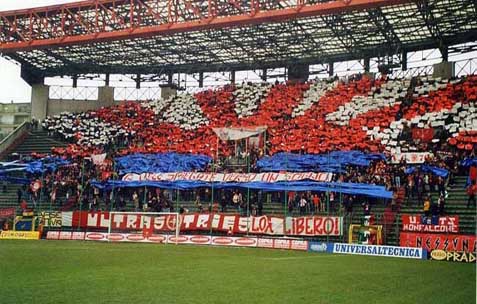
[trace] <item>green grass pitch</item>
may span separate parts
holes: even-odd
[[[0,241],[0,303],[189,303],[334,303],[387,303],[423,304],[446,303],[458,304],[476,303],[476,264],[471,264],[360,256],[336,255],[249,248],[222,248],[203,246],[110,243],[67,241]]]

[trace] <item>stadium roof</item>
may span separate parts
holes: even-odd
[[[180,0],[173,1],[159,0],[92,0],[74,3],[26,10],[4,12],[0,13],[0,52],[21,63],[32,74],[46,76],[97,73],[138,74],[162,74],[170,72],[207,72],[282,67],[298,63],[315,64],[384,56],[438,47],[442,50],[451,45],[477,40],[477,6],[474,0],[445,0],[423,1],[395,0],[343,0],[333,1],[311,0]]]

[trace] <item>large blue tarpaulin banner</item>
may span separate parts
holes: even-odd
[[[111,180],[104,182],[92,181],[93,186],[101,189],[110,190],[114,188],[135,187],[156,187],[166,189],[171,189],[186,190],[200,188],[229,189],[248,189],[268,191],[316,191],[325,192],[327,191],[346,194],[357,195],[362,195],[381,198],[392,198],[393,192],[386,190],[385,186],[380,186],[364,184],[349,183],[329,182],[316,182],[306,181],[269,183],[265,182],[247,182],[243,183],[231,182],[223,182],[213,183],[198,181],[178,181],[168,182],[146,181],[122,181]]]
[[[477,158],[467,158],[461,161],[461,165],[464,167],[477,166]]]
[[[0,163],[0,175],[4,175],[10,172],[25,172],[31,174],[41,174],[47,172],[55,172],[60,166],[64,166],[70,164],[70,162],[61,158],[57,157],[46,157],[41,159],[33,161],[27,162],[23,162],[17,161]]]
[[[441,168],[433,166],[426,165],[422,165],[419,170],[423,173],[431,173],[431,174],[445,178],[448,176],[449,172],[448,170]],[[411,174],[415,172],[416,172],[417,168],[415,167],[407,167],[405,171],[406,174]]]
[[[317,155],[311,154],[302,154],[304,155],[289,153],[278,153],[270,157],[261,158],[257,163],[258,168],[263,171],[304,171],[337,172],[335,173],[345,172],[345,167],[349,165],[360,166],[369,166],[371,161],[376,160],[385,160],[385,156],[383,154],[373,153],[366,153],[359,151],[335,151],[330,153]]]
[[[116,158],[116,170],[122,175],[128,173],[154,173],[169,172],[192,171],[201,171],[205,170],[212,159],[211,157],[204,155],[182,154],[170,152],[172,153],[144,154],[139,154],[139,153]]]

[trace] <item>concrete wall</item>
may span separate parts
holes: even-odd
[[[166,99],[170,97],[171,96],[176,96],[177,94],[177,89],[173,87],[167,86],[161,86],[161,99]]]
[[[50,116],[58,114],[65,111],[70,112],[83,112],[91,110],[95,110],[103,107],[107,107],[115,105],[114,98],[114,87],[100,87],[98,91],[98,100],[88,100],[84,101],[80,100],[66,100],[50,99],[48,102],[48,106],[47,115]]]
[[[440,62],[442,63],[434,64],[433,67],[433,78],[440,77],[446,79],[447,79],[451,78],[455,76],[455,63],[453,62]]]
[[[114,87],[98,87],[98,100],[67,100],[49,99],[49,86],[43,85],[32,85],[32,117],[42,120],[47,116],[55,115],[65,111],[70,112],[83,112],[91,110],[95,110],[104,107],[112,106],[116,104],[114,100]]]
[[[44,119],[47,115],[48,104],[49,96],[49,86],[41,84],[32,84],[31,105],[32,103],[31,110],[31,114],[32,118],[40,119]]]

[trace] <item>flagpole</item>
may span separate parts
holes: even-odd
[[[81,228],[82,207],[82,199],[81,199],[83,195],[84,187],[84,161],[85,163],[84,156],[82,160],[81,177],[81,190],[78,199],[80,210],[80,221],[78,224],[78,230],[82,229]]]

